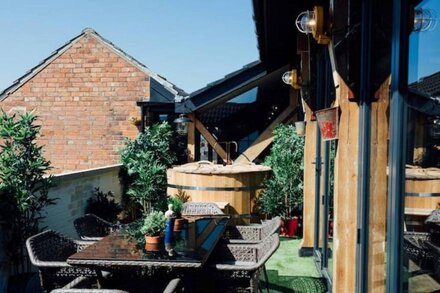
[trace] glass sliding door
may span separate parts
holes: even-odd
[[[438,235],[440,235],[439,217],[434,215],[440,204],[440,28],[437,24],[437,18],[440,12],[440,1],[426,0],[421,2],[413,9],[414,17],[414,27],[409,38],[408,83],[408,100],[406,162],[406,172],[404,205],[403,244],[404,258],[402,262],[403,266],[403,287],[405,292],[440,292],[440,265],[438,261],[440,256],[440,243]]]
[[[402,53],[400,58],[392,58],[393,77],[391,89],[390,118],[391,130],[390,128],[389,193],[387,245],[387,289],[391,292],[440,292],[440,217],[438,213],[440,206],[440,28],[437,23],[440,10],[440,1],[432,0],[416,1],[417,6],[400,6],[407,1],[394,1],[395,7],[408,10],[407,19],[401,19],[400,24],[411,23],[410,33],[401,34],[407,29],[401,24],[400,42],[393,43],[393,54]],[[398,23],[399,15],[394,15],[394,24]],[[397,39],[398,32],[394,32],[393,40]],[[395,126],[398,125],[402,133],[398,136],[399,129]],[[405,161],[399,163],[401,156]],[[405,49],[408,40],[407,53]]]

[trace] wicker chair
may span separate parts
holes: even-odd
[[[279,237],[277,233],[265,238],[264,241],[257,244],[228,244],[218,245],[208,263],[210,270],[206,270],[214,275],[209,277],[217,279],[217,284],[223,284],[234,288],[235,291],[257,292],[259,283],[260,272],[265,271],[265,263],[279,247]],[[265,272],[266,283],[268,280]]]
[[[422,269],[432,269],[433,262],[434,256],[426,244],[426,242],[430,240],[430,236],[429,233],[421,232],[404,232],[404,238],[403,247],[405,252],[409,259],[410,259]]]
[[[229,226],[225,234],[223,241],[230,243],[258,243],[262,241],[273,234],[278,233],[281,223],[281,217],[276,217],[272,219],[262,222],[262,224],[258,224],[238,226]]]
[[[119,229],[120,227],[119,225],[111,223],[93,214],[86,214],[85,216],[78,218],[74,220],[74,225],[79,237],[83,240],[96,241],[101,239],[106,236],[111,232]]]
[[[110,293],[128,293],[129,291],[122,290],[118,289],[94,289],[90,287],[96,282],[88,277],[84,277],[80,276],[82,277],[78,277],[71,282],[66,285],[62,288],[51,291],[51,293]],[[180,292],[182,283],[179,278],[175,278],[170,281],[167,285],[163,292],[164,293],[171,293]]]
[[[222,210],[214,203],[208,202],[188,202],[183,205],[182,214],[182,216],[186,217],[187,216],[193,216],[212,215],[222,215],[224,214]]]
[[[81,276],[90,277],[96,277],[96,272],[90,269],[73,267],[67,264],[66,260],[71,255],[93,243],[89,241],[80,241],[74,240],[52,230],[47,230],[27,239],[26,246],[31,263],[39,269],[41,287],[49,292],[51,289],[62,287],[77,277]]]

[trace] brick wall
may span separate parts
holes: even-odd
[[[140,111],[135,102],[140,98],[149,96],[149,77],[143,72],[129,62],[122,58],[93,35],[86,34],[40,72],[0,103],[0,107],[6,111],[15,110],[35,110],[42,123],[42,136],[39,142],[45,146],[45,156],[51,161],[54,168],[51,173],[58,173],[93,168],[117,163],[119,159],[118,152],[125,136],[133,138],[138,132],[138,128],[130,123],[130,117],[140,117]]]

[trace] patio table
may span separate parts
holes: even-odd
[[[83,250],[74,254],[67,259],[67,263],[73,266],[80,266],[91,267],[103,270],[109,270],[129,268],[135,269],[145,267],[193,268],[199,268],[204,264],[223,233],[226,227],[229,217],[224,215],[219,215],[202,218],[190,223],[188,240],[176,240],[175,255],[171,257],[163,248],[159,251],[148,251],[143,248],[138,246],[136,242],[130,240],[119,232],[115,232],[94,243]]]

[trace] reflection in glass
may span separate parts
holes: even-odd
[[[440,1],[434,0],[427,0],[422,2],[414,9],[414,29],[410,36],[409,53],[408,84],[408,134],[406,180],[405,213],[403,237],[404,258],[403,260],[404,292],[438,292],[440,288],[440,269],[434,260],[440,256],[440,242],[436,243],[437,227],[429,221],[428,216],[439,207],[440,199],[440,187],[438,183],[440,179],[440,119],[440,32],[436,24],[436,16],[440,8]]]

